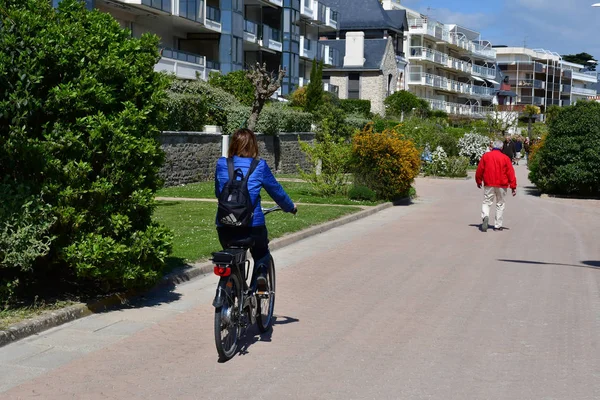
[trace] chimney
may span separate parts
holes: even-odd
[[[364,32],[347,32],[346,35],[345,52],[344,63],[344,67],[363,67],[365,62],[364,53]]]

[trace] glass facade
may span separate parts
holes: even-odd
[[[282,38],[283,50],[281,66],[285,69],[286,73],[282,83],[282,94],[288,94],[294,91],[299,84],[299,73],[300,68],[299,64],[300,42],[300,28],[297,23],[300,19],[300,0],[284,0],[282,16],[282,25],[283,29]]]

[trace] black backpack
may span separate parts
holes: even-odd
[[[240,168],[234,169],[233,158],[227,158],[229,180],[224,186],[219,196],[218,201],[217,221],[224,226],[241,227],[246,227],[251,226],[253,220],[254,210],[254,206],[251,201],[248,189],[248,179],[258,165],[259,161],[255,159],[252,162],[246,176],[244,176]],[[237,179],[238,175],[241,179]]]

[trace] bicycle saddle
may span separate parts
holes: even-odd
[[[255,242],[255,241],[252,237],[248,237],[243,239],[233,240],[227,243],[228,247],[234,247],[249,248],[253,246]]]

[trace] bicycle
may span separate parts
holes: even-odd
[[[274,262],[272,256],[267,267],[267,281],[266,290],[258,291],[256,282],[258,268],[254,267],[249,286],[247,282],[251,262],[247,258],[247,251],[254,245],[252,237],[229,244],[228,248],[218,252],[212,253],[214,266],[214,273],[220,277],[215,298],[212,305],[215,307],[214,324],[215,342],[220,361],[226,361],[232,358],[236,353],[239,339],[243,330],[256,323],[261,334],[267,332],[272,326],[275,297],[275,275]],[[278,205],[268,209],[262,209],[265,215],[282,209]]]

